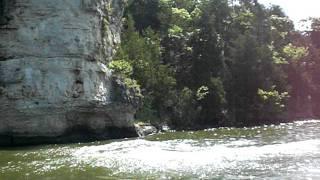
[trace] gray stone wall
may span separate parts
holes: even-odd
[[[0,117],[0,144],[24,144],[20,139],[33,139],[34,143],[41,142],[45,139],[55,142],[65,138],[71,140],[83,137],[91,139],[135,136],[132,122],[135,109],[130,103],[123,102],[114,102],[112,97],[115,89],[110,70],[106,67],[106,63],[111,60],[115,52],[115,47],[120,41],[121,22],[124,4],[123,0],[0,0]]]

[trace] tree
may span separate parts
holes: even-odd
[[[166,122],[175,127],[192,128],[219,126],[225,125],[234,126],[254,125],[282,120],[289,117],[287,114],[295,111],[304,104],[312,104],[314,111],[318,110],[320,100],[319,81],[319,43],[318,39],[320,23],[319,19],[313,19],[312,31],[305,33],[295,32],[292,21],[285,14],[279,6],[265,7],[256,0],[149,0],[131,0],[126,11],[127,25],[122,37],[123,40],[114,65],[120,66],[118,70],[129,76],[141,86],[146,103],[137,116],[141,119],[157,119],[158,123]],[[300,110],[305,111],[306,107]]]

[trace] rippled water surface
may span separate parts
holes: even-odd
[[[250,128],[222,128],[190,132],[172,132],[159,134],[143,138],[112,141],[105,141],[86,144],[56,145],[9,149],[0,149],[0,179],[75,179],[79,180],[86,179],[320,179],[320,120],[310,120],[278,125],[262,126]]]

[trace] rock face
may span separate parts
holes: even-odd
[[[123,0],[0,0],[0,145],[17,145],[39,143],[54,143],[84,140],[130,137],[136,136],[133,124],[133,116],[136,108],[128,102],[125,97],[114,98],[114,94],[120,94],[115,91],[127,91],[123,88],[117,87],[112,78],[112,74],[105,64],[111,59],[115,52],[115,45],[120,41],[121,21],[124,4]]]

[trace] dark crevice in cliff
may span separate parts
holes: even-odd
[[[7,61],[12,59],[16,59],[15,58],[14,56],[5,57],[7,56],[1,56],[1,51],[0,54],[0,61]]]
[[[0,25],[6,24],[5,11],[5,0],[0,0]]]
[[[63,60],[63,58],[78,59],[82,60],[83,59],[84,59],[90,62],[97,62],[97,61],[93,56],[87,55],[83,54],[85,55],[66,55],[48,56],[37,56],[31,55],[17,56],[8,56],[3,52],[1,52],[1,45],[0,47],[0,61],[8,61],[18,59],[32,59],[36,58],[51,59],[55,59],[60,58],[62,62]]]
[[[10,22],[9,21],[13,19],[13,17],[9,15],[10,10],[14,7],[15,1],[16,0],[0,0],[0,26],[2,25],[6,25]]]

